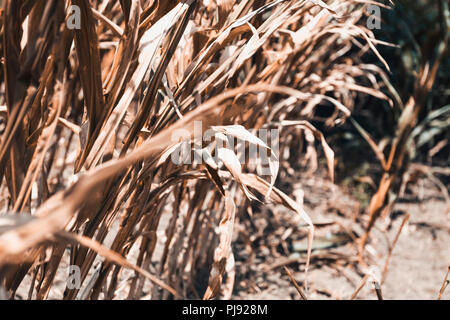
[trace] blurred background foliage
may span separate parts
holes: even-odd
[[[352,117],[372,136],[387,156],[389,141],[394,137],[404,106],[409,98],[417,92],[421,66],[428,64],[432,67],[436,60],[438,48],[442,42],[444,26],[442,20],[445,13],[437,1],[418,0],[408,1],[401,0],[381,11],[381,29],[374,31],[376,38],[393,45],[379,45],[378,48],[382,56],[388,61],[391,70],[385,74],[386,78],[384,91],[393,101],[392,106],[387,102],[368,95],[360,95]],[[450,139],[450,59],[448,47],[440,63],[433,89],[426,95],[425,101],[407,145],[406,160],[403,171],[408,171],[408,162],[420,162],[432,167],[438,167],[435,174],[448,186],[448,172],[450,153],[449,143]],[[354,188],[354,193],[365,206],[369,204],[371,187],[364,178],[362,183],[358,177],[368,176],[373,177],[379,176],[382,171],[370,147],[351,122],[347,121],[340,127],[327,128],[316,123],[321,129],[327,132],[329,142],[333,145],[338,159],[344,159],[337,162],[337,182]],[[382,64],[374,54],[368,54],[364,58],[367,63],[375,64],[382,68]]]

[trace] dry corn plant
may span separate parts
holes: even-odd
[[[368,211],[369,219],[365,234],[361,237],[359,245],[359,259],[364,266],[364,248],[373,227],[380,216],[386,217],[392,209],[398,194],[402,194],[410,174],[414,170],[426,175],[438,186],[445,197],[448,205],[450,200],[446,187],[438,179],[433,176],[433,170],[421,165],[415,165],[409,170],[409,160],[408,153],[414,153],[414,141],[423,131],[428,123],[448,113],[450,109],[450,105],[440,107],[426,113],[426,117],[420,122],[420,116],[424,109],[426,104],[433,100],[429,97],[434,85],[441,65],[448,56],[448,44],[450,33],[450,14],[449,3],[445,1],[438,1],[436,5],[438,9],[439,26],[438,43],[430,48],[415,46],[416,53],[419,57],[419,64],[415,79],[413,94],[408,99],[406,103],[401,100],[400,95],[390,83],[387,83],[395,102],[395,108],[399,113],[394,136],[389,138],[387,143],[382,144],[378,143],[357,123],[351,119],[355,126],[367,141],[373,150],[383,170],[376,192],[371,199]],[[443,120],[442,130],[448,130],[448,121]],[[441,132],[439,128],[435,128],[437,134]],[[440,170],[445,175],[445,167]],[[390,192],[394,197],[389,197]]]
[[[366,25],[368,4],[379,4],[373,1],[349,0],[312,1],[306,0],[178,1],[124,0],[118,1],[4,0],[1,15],[1,39],[0,103],[3,122],[0,149],[1,204],[0,247],[0,284],[12,299],[20,290],[29,299],[109,299],[230,298],[235,274],[231,246],[234,222],[252,200],[281,204],[301,216],[309,227],[310,243],[313,235],[313,222],[302,207],[275,186],[277,172],[290,166],[285,157],[293,149],[302,150],[303,142],[313,149],[316,141],[322,145],[333,180],[334,153],[320,132],[308,122],[322,106],[335,109],[325,122],[329,127],[344,122],[351,114],[357,94],[368,94],[388,100],[381,92],[377,76],[383,70],[361,62],[362,55],[371,50],[387,65],[376,50],[377,41]],[[247,149],[254,145],[268,152],[268,171],[260,170],[263,162],[260,156],[240,163],[238,148],[216,148],[221,141],[237,138]],[[279,132],[278,150],[256,135],[260,128]],[[173,153],[201,155],[201,162],[175,164]],[[215,133],[209,148],[196,138],[197,123],[201,123],[200,137],[209,129]],[[78,267],[80,281],[67,282],[68,268]],[[80,28],[70,28],[69,20],[79,13]],[[172,138],[180,132],[184,135],[182,141]]]

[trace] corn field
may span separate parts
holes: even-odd
[[[379,37],[385,24],[393,25],[384,18],[378,31],[367,26],[373,5],[388,11],[399,5],[395,1],[343,0],[119,0],[2,0],[0,23],[0,288],[7,298],[40,299],[231,299],[237,281],[233,249],[238,225],[251,220],[261,208],[283,208],[298,221],[307,243],[301,270],[303,288],[292,279],[300,294],[308,293],[308,273],[315,260],[313,244],[317,230],[316,219],[296,197],[282,186],[282,178],[298,169],[299,158],[304,164],[299,175],[325,168],[327,181],[334,185],[341,159],[325,133],[345,127],[357,132],[379,171],[364,214],[364,229],[353,241],[358,266],[365,271],[371,263],[366,250],[377,221],[387,216],[417,171],[431,177],[448,202],[448,185],[434,175],[448,176],[448,167],[431,168],[410,163],[427,148],[447,157],[450,118],[448,68],[449,4],[445,1],[412,1],[420,5],[434,6],[436,27],[430,37],[410,47],[422,53],[421,57],[411,56],[415,64],[406,84],[390,52],[402,45]],[[367,103],[390,110],[391,131],[382,137],[359,122],[359,115],[376,111],[363,107]],[[429,96],[437,88],[444,88],[439,98]]]

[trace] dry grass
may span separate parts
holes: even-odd
[[[322,145],[332,181],[334,174],[334,154],[321,133],[309,122],[321,107],[334,108],[334,112],[325,120],[328,127],[340,124],[350,117],[357,95],[366,94],[391,101],[381,90],[384,85],[378,80],[385,72],[376,66],[364,64],[360,58],[371,50],[388,67],[374,47],[377,43],[372,32],[365,27],[368,1],[245,0],[241,1],[179,1],[123,0],[119,1],[57,0],[42,1],[4,0],[1,15],[1,39],[0,102],[6,122],[0,145],[0,176],[3,180],[0,203],[3,212],[15,212],[3,220],[14,224],[0,230],[0,283],[12,297],[21,285],[28,286],[29,299],[46,299],[54,287],[57,274],[66,274],[67,263],[81,267],[82,290],[65,288],[63,299],[115,299],[126,282],[125,297],[136,299],[145,295],[153,299],[230,297],[233,286],[234,270],[231,244],[235,219],[260,194],[269,202],[281,204],[301,216],[309,226],[310,242],[314,226],[303,207],[274,186],[277,172],[291,166],[285,155],[306,145],[312,167],[317,159],[316,140]],[[210,129],[259,144],[254,135],[259,128],[280,129],[279,159],[273,154],[270,176],[257,175],[255,165],[236,165],[237,156],[233,151],[217,155],[221,162],[176,166],[168,155],[179,145],[170,138],[177,129],[184,129],[194,138],[194,121],[201,121],[203,130]],[[408,102],[388,159],[374,147],[387,172],[399,166],[403,156],[402,143],[413,128],[425,94],[433,85],[437,62],[434,66],[424,65],[420,78],[421,90]],[[392,177],[384,177],[369,210],[371,220],[367,232],[382,209]],[[71,4],[79,6],[82,14],[80,31],[66,28],[67,8]],[[206,290],[199,292],[196,283],[205,269],[209,271],[209,283]],[[134,274],[124,279],[124,269],[132,269]],[[93,273],[97,261],[101,261],[99,272]]]

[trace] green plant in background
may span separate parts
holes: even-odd
[[[388,76],[382,76],[389,94],[394,102],[392,107],[387,109],[387,115],[374,113],[370,116],[374,118],[387,117],[395,129],[390,136],[382,136],[378,144],[375,138],[353,118],[351,120],[355,127],[369,144],[375,153],[383,170],[377,189],[370,202],[368,210],[369,220],[366,231],[360,242],[360,261],[364,262],[363,255],[364,247],[374,223],[380,215],[385,216],[390,210],[398,194],[404,187],[413,170],[420,170],[431,177],[434,171],[425,167],[409,165],[413,159],[420,160],[421,149],[427,146],[429,156],[442,154],[444,163],[448,164],[449,122],[449,77],[448,73],[449,67],[448,43],[450,22],[449,4],[445,1],[398,1],[391,10],[384,11],[383,20],[384,27],[379,33],[379,38],[397,46],[384,48],[381,52],[390,63],[393,72]],[[447,189],[438,180],[434,179],[444,193],[448,197]],[[445,174],[448,170],[434,170]]]

